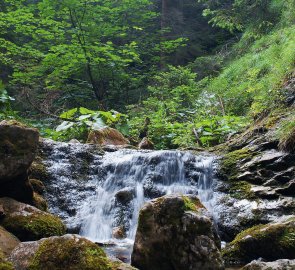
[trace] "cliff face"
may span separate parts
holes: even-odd
[[[222,180],[216,187],[216,191],[227,195],[223,196],[222,200],[218,206],[220,229],[224,235],[225,239],[230,240],[239,232],[252,226],[259,224],[264,224],[273,221],[282,216],[294,214],[295,208],[295,154],[294,150],[295,134],[295,114],[294,77],[285,83],[282,93],[284,94],[286,106],[271,112],[268,115],[257,121],[243,133],[233,138],[225,144],[218,147],[218,151],[223,153],[219,163],[220,168],[219,175]]]

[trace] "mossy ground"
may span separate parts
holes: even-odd
[[[29,241],[38,240],[45,237],[57,236],[65,234],[66,229],[64,225],[59,218],[49,214],[43,213],[35,213],[26,216],[20,215],[8,216],[3,220],[2,225],[4,227],[9,231],[15,235],[22,241]]]

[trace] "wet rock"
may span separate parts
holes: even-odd
[[[295,260],[292,260],[282,259],[277,261],[269,262],[257,261],[253,261],[241,269],[243,270],[294,270],[295,268]]]
[[[255,195],[261,198],[270,199],[277,199],[279,197],[279,193],[278,195],[275,190],[269,187],[267,187],[261,186],[251,187],[251,191],[253,191]]]
[[[61,235],[65,233],[65,227],[59,218],[52,215],[48,213],[42,211],[32,206],[22,203],[16,201],[10,198],[0,198],[0,204],[2,205],[5,212],[5,216],[1,221],[0,219],[0,224],[7,230],[16,236],[22,241],[28,241],[42,239],[40,238],[56,235]]]
[[[127,139],[117,130],[109,127],[105,127],[98,130],[94,130],[90,132],[88,136],[87,143],[102,145],[128,145],[129,143],[128,139]]]
[[[120,227],[115,227],[113,230],[112,234],[113,238],[118,239],[122,239],[126,238],[126,232],[123,226],[118,226]]]
[[[119,190],[115,195],[115,199],[116,197],[117,201],[124,205],[129,203],[134,197],[135,196],[135,192],[134,188],[132,188],[126,187],[126,188]]]
[[[67,234],[61,237],[54,237],[46,238],[33,242],[25,242],[18,245],[13,251],[9,258],[16,270],[30,270],[34,269],[51,270],[63,270],[67,269],[74,270],[80,270],[84,269],[91,270],[136,270],[136,269],[117,260],[114,261],[108,258],[102,249],[94,243],[80,236]]]
[[[295,180],[293,180],[285,187],[276,189],[276,192],[283,195],[287,196],[291,196],[295,197]]]
[[[223,264],[219,250],[220,246],[220,241],[213,225],[212,219],[197,197],[190,196],[170,195],[153,200],[145,205],[140,211],[138,227],[132,257],[132,265],[142,270],[167,270],[176,269],[181,270],[210,269],[214,270],[223,269]]]
[[[29,181],[32,186],[34,191],[39,194],[41,195],[44,194],[45,190],[45,186],[42,181],[35,179],[30,179]]]
[[[262,258],[269,261],[280,259],[295,259],[295,216],[290,217],[285,217],[279,221],[263,225],[258,225],[251,228],[240,233],[236,237],[231,243],[227,245],[223,251],[223,257],[227,265],[237,264],[242,265],[248,263],[255,259]]]
[[[163,191],[159,190],[155,184],[156,183],[151,180],[154,178],[149,178],[145,180],[143,186],[144,196],[151,199],[157,198],[162,196],[166,194]]]
[[[0,249],[4,254],[5,256],[9,256],[12,251],[20,242],[17,238],[2,227],[0,225]]]
[[[139,149],[143,149],[152,150],[154,149],[154,144],[146,137],[144,137],[141,141],[138,146]]]
[[[0,124],[0,183],[11,181],[15,179],[21,175],[25,174],[27,170],[33,161],[37,150],[39,138],[39,134],[36,129],[28,128],[19,123],[15,121],[2,121]]]

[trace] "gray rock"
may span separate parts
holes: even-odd
[[[206,270],[212,269],[216,270],[224,268],[220,253],[220,240],[217,234],[211,217],[197,197],[176,195],[169,195],[151,201],[144,206],[140,212],[139,221],[132,257],[132,265],[142,270],[169,270],[173,269],[184,270],[197,270],[199,269]]]
[[[291,260],[283,259],[281,260],[279,260],[272,262],[253,261],[241,269],[243,270],[295,270],[295,260]]]

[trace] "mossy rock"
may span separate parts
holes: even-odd
[[[111,261],[100,247],[94,243],[78,235],[68,235],[70,234],[59,237],[52,237],[33,242],[25,242],[16,247],[12,253],[10,258],[16,268],[16,269],[35,270],[63,270],[67,269],[72,270],[136,270],[134,268],[118,261]]]
[[[31,164],[30,171],[30,178],[33,179],[38,179],[42,182],[47,181],[50,176],[50,175],[47,168],[40,158],[38,158]]]
[[[14,268],[12,263],[8,262],[4,254],[0,248],[0,270],[12,270],[16,269]]]
[[[45,192],[45,188],[46,189],[44,184],[43,183],[43,182],[37,179],[31,179],[29,180],[31,185],[32,185],[34,192],[35,192],[41,195]]]
[[[229,244],[226,247],[222,252],[224,259],[227,265],[238,264],[246,264],[256,259],[261,258],[271,261],[279,259],[295,259],[295,216],[290,218],[287,218],[279,222],[275,222],[264,225],[258,225],[244,231],[237,235],[235,239]]]
[[[46,237],[65,234],[66,229],[64,225],[61,220],[57,217],[51,214],[42,211],[32,206],[18,202],[12,199],[8,198],[1,198],[0,201],[4,209],[6,216],[1,220],[0,224],[7,230],[16,236],[22,241],[31,241],[40,239]]]
[[[190,269],[193,264],[194,269],[214,270],[223,269],[223,264],[220,252],[220,241],[213,223],[212,218],[206,209],[200,202],[198,198],[194,196],[171,195],[167,195],[151,201],[144,205],[140,212],[137,232],[132,257],[132,265],[142,270],[168,270],[172,269],[185,270]]]
[[[254,155],[254,154],[250,149],[245,147],[241,149],[230,152],[229,152],[222,157],[220,164],[220,168],[221,174],[225,175],[229,180],[234,180],[238,172],[239,166],[242,161],[246,161],[251,159]]]
[[[47,212],[48,210],[48,205],[46,200],[39,194],[35,192],[34,192],[33,196],[33,200],[32,202],[33,206],[34,206],[40,210]]]

